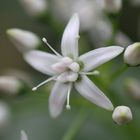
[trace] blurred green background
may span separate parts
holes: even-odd
[[[8,104],[11,111],[11,117],[9,126],[5,130],[0,133],[0,140],[20,140],[20,130],[24,129],[28,135],[29,140],[61,140],[65,135],[71,126],[77,122],[78,119],[79,123],[79,127],[71,140],[100,140],[104,139],[109,140],[140,140],[140,134],[139,132],[140,128],[140,102],[136,102],[126,95],[124,88],[123,83],[126,77],[135,77],[140,79],[140,67],[131,68],[120,77],[111,85],[108,87],[116,93],[113,94],[116,94],[114,98],[117,96],[120,100],[119,104],[115,103],[115,98],[113,101],[115,105],[127,105],[132,108],[133,116],[133,121],[128,124],[123,126],[119,126],[113,122],[111,117],[112,113],[95,106],[84,99],[78,94],[74,91],[71,97],[72,110],[70,111],[64,110],[60,117],[56,119],[52,119],[49,115],[48,108],[48,97],[50,89],[43,90],[39,89],[39,93],[34,94],[31,90],[23,94],[21,94],[16,97],[0,97],[2,101],[3,100]],[[51,30],[48,25],[44,25],[28,16],[25,12],[18,0],[0,0],[0,72],[2,75],[4,71],[9,69],[19,69],[23,71],[31,72],[33,76],[39,77],[39,81],[35,78],[33,78],[37,80],[32,83],[39,83],[43,79],[47,79],[44,75],[39,73],[31,68],[22,58],[22,56],[8,39],[5,32],[7,29],[16,27],[32,31],[36,33],[41,37],[48,36],[48,40],[52,41],[53,40],[58,39]],[[133,7],[128,3],[124,3],[121,15],[120,22],[120,28],[131,38],[133,42],[139,41],[140,37],[140,23],[139,25],[140,17],[140,7]],[[104,92],[110,96],[111,93],[106,93],[104,88],[105,82],[103,85],[99,85]],[[83,118],[79,116],[80,110],[84,110],[84,114]],[[116,60],[117,68],[121,65],[118,60]],[[79,122],[84,119],[83,123]],[[118,59],[122,60],[122,56]],[[70,140],[68,139],[62,139],[64,140]],[[103,73],[105,73],[103,69]]]

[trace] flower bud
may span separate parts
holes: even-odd
[[[25,131],[23,130],[21,130],[21,136],[20,140],[28,140],[28,137]]]
[[[37,48],[41,43],[38,36],[35,34],[29,31],[15,28],[7,30],[7,33],[10,39],[17,48],[19,51],[24,52],[29,51],[29,50]]]
[[[125,48],[125,47],[130,45],[131,43],[132,45],[132,41],[131,40],[127,35],[120,31],[118,31],[115,38],[115,44],[121,46]]]
[[[6,127],[7,129],[8,123],[9,125],[10,115],[10,110],[6,103],[5,103],[2,101],[0,101],[0,132],[3,132]]]
[[[133,44],[128,46],[125,51],[124,54],[124,62],[129,65],[131,66],[135,66],[140,65],[140,43],[135,43]]]
[[[112,116],[112,117],[114,121],[115,122],[120,125],[126,124],[127,123],[132,120],[132,114],[130,108],[126,106],[119,106],[115,108],[113,113]]]
[[[128,78],[127,80],[126,78],[125,85],[125,89],[127,94],[131,97],[136,100],[140,100],[140,81],[136,79],[132,78]]]
[[[47,0],[21,0],[21,3],[25,9],[27,13],[31,16],[37,17],[45,13],[46,10],[47,12],[48,6]]]
[[[14,95],[18,93],[21,87],[21,82],[16,78],[12,76],[0,76],[0,92],[10,95]]]
[[[104,0],[104,5],[103,5],[105,10],[108,12],[112,13],[116,13],[121,9],[122,5],[122,0]]]

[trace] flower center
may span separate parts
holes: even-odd
[[[70,82],[75,82],[78,78],[79,73],[80,69],[80,65],[76,62],[71,59],[72,58],[67,57],[63,57],[60,61],[56,63],[51,66],[53,70],[56,70],[54,71],[58,72],[59,76],[55,79],[58,81],[63,82],[61,83]]]

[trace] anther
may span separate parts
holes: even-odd
[[[71,108],[69,103],[70,99],[70,94],[72,86],[72,84],[70,84],[70,86],[68,90],[67,96],[67,100],[66,109],[69,110],[71,109],[69,108]]]

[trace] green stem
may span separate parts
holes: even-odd
[[[87,117],[87,114],[86,113],[82,111],[82,112],[79,113],[77,117],[72,124],[68,130],[63,137],[62,140],[72,140],[77,133],[81,127],[82,125],[85,121]]]
[[[114,81],[121,75],[129,68],[128,65],[121,65],[123,66],[119,68],[116,72],[112,74],[111,79],[111,81]]]

